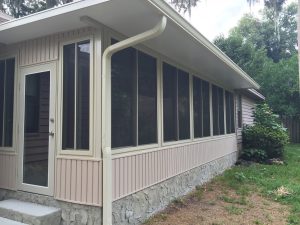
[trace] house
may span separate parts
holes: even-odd
[[[254,89],[244,89],[236,91],[236,114],[237,120],[236,129],[237,135],[238,149],[242,149],[242,129],[244,126],[251,125],[254,123],[254,115],[253,115],[255,108],[256,104],[262,103],[265,99],[265,98],[261,93]]]
[[[72,3],[0,24],[0,200],[0,216],[26,221],[22,215],[30,202],[45,206],[58,217],[50,224],[139,224],[157,211],[162,209],[175,198],[184,194],[232,166],[236,161],[238,152],[237,113],[237,94],[250,88],[255,92],[260,86],[167,4],[162,0],[85,0]],[[14,218],[7,211],[21,208]]]

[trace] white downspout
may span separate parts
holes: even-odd
[[[103,54],[102,61],[102,144],[103,166],[103,225],[112,225],[112,164],[111,141],[111,58],[113,54],[119,51],[150,39],[152,39],[160,35],[165,29],[167,23],[167,19],[164,15],[160,22],[156,26],[151,29],[147,31],[114,44],[106,48]]]

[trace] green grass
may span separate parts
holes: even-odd
[[[216,179],[217,182],[223,182],[228,186],[234,189],[240,196],[245,196],[254,191],[259,191],[262,195],[272,199],[280,203],[287,205],[291,207],[291,213],[288,220],[288,224],[293,225],[300,224],[300,145],[293,144],[286,147],[284,160],[286,165],[272,165],[254,164],[248,167],[242,166],[237,166],[232,169],[227,171],[221,176]],[[291,194],[289,195],[279,196],[274,192],[283,185]],[[235,200],[227,198],[223,198],[223,200],[229,202]],[[235,209],[231,208],[227,211],[233,212],[237,212]]]
[[[230,214],[238,215],[242,214],[244,210],[240,208],[233,205],[228,205],[230,206],[226,206],[224,207],[226,211],[227,210]]]
[[[229,197],[225,195],[223,195],[219,197],[222,201],[229,203],[243,205],[247,205],[248,203],[245,197],[246,196],[242,196],[238,198]]]

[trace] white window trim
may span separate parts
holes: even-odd
[[[131,48],[133,48],[137,51],[139,51],[148,55],[156,59],[156,64],[157,86],[157,142],[143,145],[131,146],[127,146],[115,148],[112,148],[112,154],[118,154],[126,152],[133,152],[146,149],[151,149],[156,148],[161,146],[161,129],[160,125],[161,115],[161,107],[160,102],[161,92],[160,88],[161,70],[161,61],[159,56],[148,49],[140,46],[135,46]],[[121,35],[117,34],[113,32],[109,32],[107,41],[106,45],[109,46],[111,42],[111,39],[114,39],[118,41],[123,39],[125,38]],[[136,137],[138,142],[138,111],[137,113],[137,121],[136,126],[137,124]],[[136,60],[136,63],[138,63],[138,60]],[[137,87],[137,92],[138,90],[138,85]],[[137,106],[137,111],[138,109],[138,104]],[[135,56],[138,57],[138,55]]]
[[[157,81],[158,83],[157,87],[158,91],[157,109],[158,113],[157,118],[157,126],[158,130],[157,134],[158,138],[158,143],[153,144],[136,146],[132,146],[117,148],[112,149],[113,158],[123,157],[124,156],[141,154],[147,152],[151,152],[160,150],[166,148],[172,147],[183,146],[189,144],[193,144],[210,141],[229,138],[237,135],[234,133],[218,135],[213,135],[213,125],[212,102],[212,84],[222,88],[224,90],[230,89],[224,84],[220,83],[209,76],[186,67],[178,62],[175,61],[143,45],[139,45],[134,47],[135,49],[143,52],[157,59]],[[194,138],[193,121],[193,111],[190,111],[190,127],[191,131],[189,139],[181,140],[176,141],[164,142],[163,113],[163,64],[164,62],[169,64],[177,68],[186,72],[191,76],[194,76],[203,80],[209,83],[209,98],[210,100],[209,104],[210,110],[210,136],[197,138]],[[124,40],[125,36],[109,28],[104,27],[103,36],[103,45],[104,49],[109,46],[112,38],[118,40]],[[192,103],[192,96],[190,93],[190,106]]]
[[[18,66],[18,55],[17,53],[13,53],[11,54],[6,54],[1,56],[0,59],[1,60],[5,60],[13,58],[15,59],[15,64],[14,83],[14,93],[13,116],[13,123],[12,142],[12,146],[10,147],[0,147],[0,153],[13,153],[17,151],[15,147],[16,145],[18,131],[17,126],[17,115],[18,109],[17,111],[18,104],[17,100],[18,100],[17,96],[19,75]]]
[[[58,139],[57,143],[58,155],[71,155],[90,156],[94,156],[95,149],[94,148],[94,82],[95,76],[94,60],[95,56],[94,51],[95,53],[94,45],[95,47],[94,35],[90,35],[66,41],[60,43],[60,50],[59,69],[59,73],[57,85],[58,89],[58,96],[59,96],[57,109],[58,121],[57,133]],[[70,149],[62,150],[62,137],[63,131],[62,133],[63,121],[63,47],[66,45],[79,43],[77,42],[87,41],[88,39],[90,42],[90,82],[89,89],[90,87],[89,100],[89,149],[80,149],[68,150]]]
[[[163,59],[161,62],[161,109],[162,112],[161,113],[162,120],[161,124],[162,128],[162,137],[161,135],[162,142],[162,146],[166,146],[173,145],[179,143],[185,143],[189,142],[193,140],[193,132],[191,129],[193,129],[192,123],[193,123],[192,117],[193,115],[191,111],[192,107],[191,108],[192,100],[191,93],[192,89],[191,84],[191,76],[192,76],[190,71],[185,69],[186,68],[181,67],[166,59]],[[177,136],[178,140],[165,141],[164,138],[164,129],[163,112],[164,108],[163,101],[163,64],[165,63],[175,68],[176,68],[177,74],[177,80],[178,78],[178,70],[188,73],[189,81],[189,99],[190,107],[189,105],[190,112],[190,137],[187,139],[179,140],[180,127],[177,127]],[[179,122],[178,113],[177,114],[177,121],[178,121],[177,125],[179,126]],[[177,96],[177,112],[178,110],[178,94]],[[177,81],[177,87],[176,87],[178,90],[178,83]]]

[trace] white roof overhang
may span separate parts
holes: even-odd
[[[222,52],[202,35],[163,0],[85,0],[72,3],[17,19],[6,22],[0,25],[0,43],[7,44],[11,44],[68,30],[77,29],[87,25],[79,19],[82,17],[87,16],[129,37],[137,34],[151,28],[160,20],[162,15],[165,15],[168,19],[166,30],[158,37],[145,43],[145,45],[181,64],[207,77],[211,80],[215,81],[233,89],[248,88],[258,89],[259,85],[252,79],[234,63]]]

